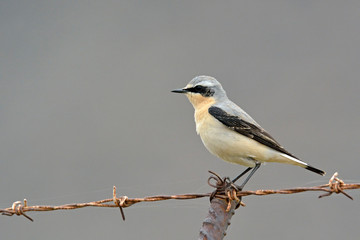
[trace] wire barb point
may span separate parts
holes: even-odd
[[[122,216],[123,221],[125,221],[125,216],[122,206],[126,200],[127,199],[120,201],[116,196],[116,186],[113,186],[113,200],[116,206],[117,204],[118,208],[119,206],[120,212]]]
[[[329,188],[331,190],[324,194],[319,196],[319,198],[325,197],[329,196],[334,193],[338,194],[341,193],[350,199],[353,200],[353,199],[350,195],[343,191],[343,186],[345,185],[344,181],[338,178],[338,172],[335,172],[331,178],[330,179],[328,184],[327,185]]]
[[[12,205],[11,209],[7,210],[8,209],[2,210],[0,212],[3,214],[1,215],[12,216],[15,214],[19,216],[21,215],[25,217],[29,220],[33,222],[34,220],[26,214],[24,213],[23,208],[26,207],[27,207],[27,201],[28,200],[24,199],[24,205],[22,205],[21,201],[15,201]]]

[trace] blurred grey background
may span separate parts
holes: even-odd
[[[261,168],[246,187],[250,190],[320,185],[326,182],[336,170],[345,181],[359,182],[360,152],[359,136],[360,104],[360,1],[71,1],[48,1],[0,1],[0,208],[10,207],[13,201],[27,199],[31,205],[51,205],[98,200],[112,197],[112,185],[118,186],[118,195],[137,197],[160,194],[203,193],[213,191],[207,184],[208,170],[212,170],[224,176],[234,176],[245,169],[241,166],[226,163],[209,154],[196,134],[192,107],[184,96],[172,94],[170,90],[185,86],[194,76],[204,74],[216,77],[223,85],[229,97],[241,106],[291,152],[313,165],[327,171],[327,177],[322,177],[298,167],[275,164],[267,164]],[[118,209],[87,208],[79,210],[28,214],[35,219],[33,223],[22,217],[0,217],[1,239],[195,239],[208,209],[208,199],[139,204],[124,210],[127,218],[123,223]],[[244,199],[247,206],[238,210],[232,221],[226,239],[340,239],[359,239],[360,195],[358,191],[352,191],[354,202],[340,195],[318,200],[318,192],[284,196],[248,197]]]

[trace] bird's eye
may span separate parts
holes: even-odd
[[[214,90],[210,89],[212,88],[201,86],[202,85],[198,85],[196,86],[192,88],[191,87],[191,92],[198,93],[199,93],[204,96],[207,97],[213,96],[214,92]]]
[[[204,93],[206,90],[206,88],[202,86],[198,85],[194,87],[193,88],[193,92],[198,93]]]

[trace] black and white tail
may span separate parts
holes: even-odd
[[[304,162],[303,162],[296,158],[283,153],[281,155],[289,160],[290,161],[285,161],[288,163],[294,165],[300,166],[310,171],[314,172],[323,176],[327,173],[324,171],[311,166]]]

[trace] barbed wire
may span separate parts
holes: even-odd
[[[241,197],[252,195],[256,195],[260,196],[274,194],[291,194],[309,191],[316,191],[327,192],[319,196],[319,198],[329,196],[334,193],[338,194],[340,193],[351,199],[353,199],[350,195],[345,192],[345,190],[358,189],[360,188],[360,183],[356,183],[348,184],[338,178],[338,173],[336,172],[330,179],[328,184],[311,187],[301,187],[278,190],[266,190],[244,191],[240,191],[229,182],[227,178],[222,178],[214,172],[208,171],[213,175],[210,176],[208,181],[209,185],[216,188],[215,195],[212,193],[205,193],[201,194],[195,193],[175,195],[158,195],[141,198],[130,198],[126,196],[117,197],[116,192],[116,186],[113,187],[113,194],[112,198],[84,203],[78,203],[66,204],[58,206],[39,205],[29,206],[26,198],[23,202],[19,201],[15,201],[10,208],[0,209],[0,213],[3,215],[10,216],[16,215],[25,217],[31,221],[34,220],[26,214],[26,212],[39,211],[69,210],[87,207],[105,207],[112,208],[119,207],[123,220],[125,219],[123,208],[129,207],[137,203],[144,202],[151,202],[168,200],[172,199],[181,200],[194,199],[208,197],[210,196],[228,200],[229,204],[233,200],[239,201],[239,205],[246,206],[241,201]],[[211,180],[216,180],[215,184],[211,183]]]

